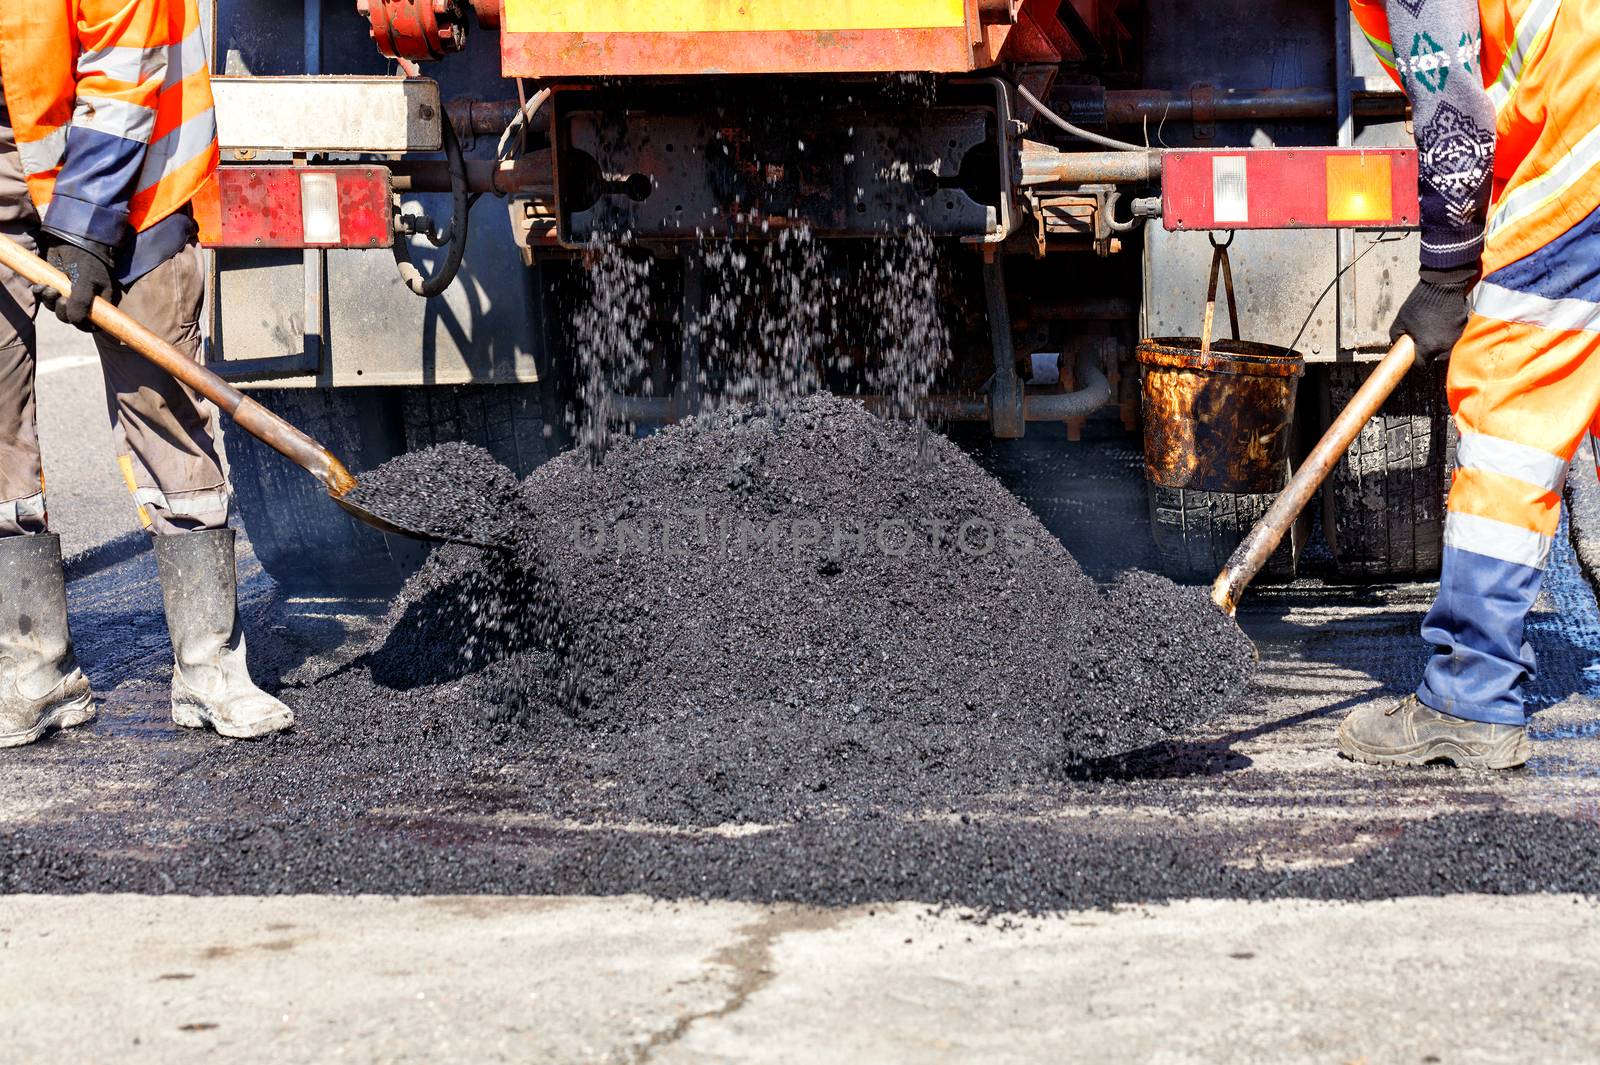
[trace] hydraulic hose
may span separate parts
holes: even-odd
[[[436,274],[425,278],[412,262],[406,231],[397,229],[393,245],[393,252],[400,275],[407,288],[422,298],[431,298],[441,294],[453,283],[459,272],[465,253],[468,236],[468,222],[471,205],[464,157],[452,122],[446,117],[441,124],[442,141],[447,160],[452,201],[452,213],[448,225],[442,233],[434,231],[430,223],[423,237],[436,248],[449,242],[444,262]],[[394,201],[396,217],[400,216],[400,202],[397,194]]]
[[[502,133],[497,144],[496,159],[502,161],[511,157],[510,149],[513,139],[525,130],[552,95],[552,90],[545,87],[523,102],[518,112]]]
[[[1084,141],[1115,150],[1122,151],[1141,152],[1148,151],[1145,147],[1092,132],[1070,122],[1052,110],[1027,88],[1019,84],[1016,88],[1017,94],[1034,108],[1039,115],[1069,134]]]

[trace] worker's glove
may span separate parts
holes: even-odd
[[[96,296],[111,296],[113,289],[109,252],[102,254],[45,233],[42,238],[47,262],[67,275],[72,284],[71,293],[64,296],[52,286],[41,286],[36,289],[42,302],[53,309],[59,320],[85,331],[90,331],[90,312]]]
[[[1391,343],[1408,334],[1416,344],[1418,365],[1445,360],[1463,333],[1468,320],[1468,293],[1480,276],[1478,265],[1445,270],[1422,268],[1416,286],[1399,309],[1390,331]]]

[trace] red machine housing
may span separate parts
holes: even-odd
[[[391,58],[413,61],[439,60],[449,53],[460,51],[465,45],[467,29],[465,8],[461,0],[357,0],[357,11],[370,22],[370,33],[380,53]],[[493,9],[498,16],[497,2]]]

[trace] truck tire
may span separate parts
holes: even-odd
[[[1446,398],[1444,365],[1412,372],[1359,435],[1324,485],[1324,527],[1338,575],[1352,580],[1380,580],[1437,577],[1442,560],[1445,507],[1457,438]],[[1364,365],[1327,366],[1324,391],[1325,424],[1346,405],[1371,371]]]
[[[257,390],[252,396],[329,446],[357,474],[404,452],[454,440],[483,446],[521,477],[548,457],[542,394],[538,385],[465,385],[399,388]],[[225,439],[239,512],[263,569],[289,594],[356,597],[391,595],[427,555],[427,544],[381,533],[353,519],[331,502],[316,482],[249,435],[233,431]]]
[[[407,450],[415,450],[446,442],[460,441],[480,445],[521,478],[543,463],[554,451],[546,432],[545,399],[539,384],[520,385],[463,385],[405,389],[403,398],[404,428]]]
[[[353,519],[333,503],[319,483],[254,437],[228,426],[223,437],[238,512],[259,563],[287,594],[320,596],[380,596],[392,593],[425,556],[425,546],[403,538],[386,535]],[[363,389],[266,389],[252,391],[252,397],[328,446],[355,473],[375,467],[405,449],[400,388]]]
[[[1147,481],[1153,534],[1161,573],[1175,580],[1210,582],[1218,575],[1234,549],[1276,498],[1275,494],[1236,494],[1168,488]],[[1284,582],[1294,580],[1305,523],[1298,521],[1264,568],[1258,580]]]

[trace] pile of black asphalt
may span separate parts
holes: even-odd
[[[487,726],[548,764],[548,778],[572,796],[544,812],[701,825],[793,819],[844,804],[906,810],[945,808],[951,796],[997,794],[1056,777],[1073,765],[1149,746],[1229,708],[1249,676],[1252,650],[1241,632],[1193,591],[1145,573],[1097,587],[1025,506],[944,437],[870,415],[858,404],[820,395],[780,409],[739,407],[613,447],[602,465],[573,454],[546,465],[524,482],[512,553],[453,548],[437,552],[401,594],[365,669],[385,706],[399,693],[469,726]],[[391,466],[458,468],[465,451],[405,455]],[[471,513],[451,534],[477,538],[483,531]],[[394,490],[431,479],[382,473]]]
[[[1570,818],[1489,810],[1391,823],[1356,861],[1286,869],[1249,861],[1254,834],[1284,829],[1243,818],[1227,848],[1186,823],[1195,785],[1228,757],[1182,738],[1252,696],[1250,642],[1197,591],[1136,571],[1105,587],[1091,580],[1026,507],[942,436],[912,424],[881,420],[848,401],[822,395],[779,408],[736,407],[636,440],[613,441],[602,464],[573,453],[549,462],[515,488],[487,453],[459,444],[412,454],[361,478],[372,500],[446,535],[505,542],[508,551],[442,546],[403,589],[365,653],[328,676],[280,693],[298,712],[294,731],[249,745],[184,735],[184,768],[152,775],[148,742],[103,750],[99,772],[129,782],[151,813],[130,833],[127,805],[0,827],[0,889],[19,891],[646,893],[657,897],[774,900],[840,905],[907,899],[992,911],[1040,911],[1196,896],[1354,898],[1445,892],[1600,891],[1600,832]],[[480,489],[484,504],[444,509],[422,496],[438,483]],[[1410,781],[1392,776],[1373,781],[1372,808],[1412,797]],[[1354,820],[1320,827],[1335,849],[1363,832]],[[1099,815],[1111,807],[1127,815],[1112,832]]]

